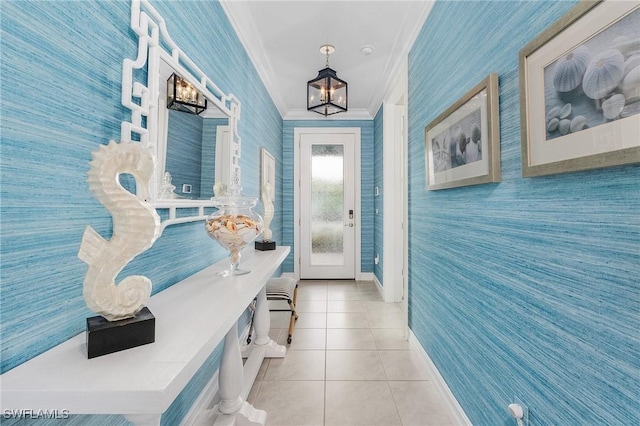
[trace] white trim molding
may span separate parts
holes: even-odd
[[[373,281],[375,285],[378,292],[383,299],[384,301],[384,288],[382,284],[375,275],[376,274],[372,274],[373,276]],[[404,318],[404,324],[406,324],[406,318]]]
[[[438,388],[439,394],[443,395],[450,410],[455,416],[457,425],[472,426],[471,422],[442,377],[425,350],[417,339],[413,332],[409,328],[409,345],[415,350],[417,354],[421,355],[423,361],[435,380],[434,381]]]
[[[383,223],[384,235],[382,255],[384,260],[384,267],[382,279],[384,286],[384,302],[400,302],[408,297],[405,293],[406,283],[403,273],[406,253],[405,214],[407,202],[407,188],[406,159],[408,130],[406,124],[406,101],[408,97],[408,59],[405,55],[392,86],[386,96],[383,105],[383,184],[382,188],[383,200]]]
[[[324,121],[337,120],[371,120],[374,118],[367,109],[363,109],[352,108],[343,113],[335,114],[326,117],[317,113],[308,111],[305,109],[290,109],[283,117],[284,120],[320,120]]]

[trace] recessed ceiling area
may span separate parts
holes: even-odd
[[[433,5],[432,1],[379,0],[375,1],[357,0],[298,0],[282,1],[260,0],[253,1],[237,0],[224,0],[222,5],[233,26],[271,96],[283,119],[327,119],[321,115],[306,110],[306,83],[316,77],[319,70],[325,68],[326,56],[319,51],[322,45],[329,44],[335,46],[335,52],[329,56],[330,67],[336,71],[338,77],[348,83],[349,112],[332,115],[329,119],[369,119],[373,118],[394,78]]]

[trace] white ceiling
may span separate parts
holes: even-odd
[[[306,111],[306,82],[316,77],[318,71],[325,67],[325,55],[319,51],[322,45],[330,44],[337,50],[329,57],[330,67],[336,71],[339,78],[348,82],[348,111],[328,117],[338,119],[369,119],[374,117],[390,84],[398,71],[426,18],[434,2],[422,0],[222,0],[224,9],[281,115],[285,119],[326,119],[322,115]],[[365,45],[373,46],[373,53],[365,56],[360,50]]]

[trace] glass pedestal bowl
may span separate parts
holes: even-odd
[[[230,252],[230,269],[217,273],[226,277],[246,274],[251,271],[238,268],[241,256],[240,251],[246,246],[254,241],[261,233],[263,224],[260,215],[252,211],[257,202],[257,198],[245,197],[232,193],[232,194],[212,198],[218,210],[207,217],[205,224],[205,230],[209,236]]]

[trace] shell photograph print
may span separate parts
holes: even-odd
[[[604,124],[610,121],[640,114],[640,10],[637,9],[569,52],[565,54],[544,69],[546,125],[546,140],[552,139]]]
[[[498,74],[492,73],[476,85],[425,127],[425,158],[427,189],[434,190],[489,183],[500,182],[500,140],[499,133]]]
[[[437,135],[432,141],[434,156],[434,168],[436,173],[481,160],[482,154],[481,110],[478,108],[455,124],[452,128],[446,130]]]
[[[532,177],[640,163],[640,1],[582,0],[519,51],[521,157],[522,177]]]

